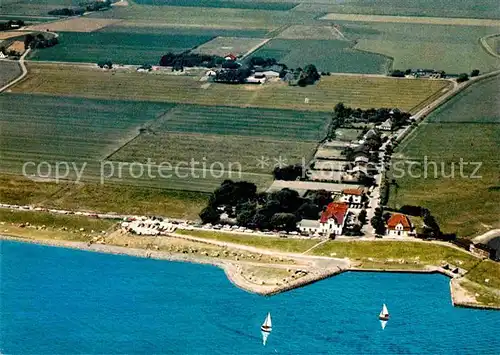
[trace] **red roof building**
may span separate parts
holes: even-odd
[[[339,225],[343,225],[348,208],[348,204],[344,203],[335,202],[331,202],[327,207],[325,211],[321,214],[320,223],[325,223],[330,219],[334,219],[337,224]]]
[[[406,215],[398,213],[393,213],[387,222],[387,234],[390,236],[408,236],[408,232],[412,231],[412,226],[410,221]]]
[[[224,57],[224,59],[234,61],[237,59],[237,56],[233,55],[235,54],[230,53],[228,54]]]
[[[342,192],[344,195],[348,195],[361,196],[363,195],[363,190],[359,188],[349,188],[351,189],[346,189],[342,190]]]

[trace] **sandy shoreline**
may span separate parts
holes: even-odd
[[[432,274],[437,273],[450,277],[450,290],[452,305],[460,307],[494,310],[500,310],[498,306],[482,305],[476,302],[475,297],[460,286],[460,280],[448,271],[438,267],[430,266],[424,269],[406,269],[376,268],[364,269],[351,265],[343,268],[339,266],[310,272],[304,277],[279,286],[269,284],[259,285],[248,281],[242,270],[240,262],[224,260],[196,255],[189,255],[160,251],[101,244],[90,244],[83,242],[79,242],[59,240],[32,239],[0,235],[0,240],[20,242],[71,249],[108,254],[122,255],[160,260],[195,263],[215,266],[221,268],[231,283],[237,287],[249,292],[265,296],[269,296],[284,292],[313,283],[317,281],[349,271],[354,272],[379,272]]]

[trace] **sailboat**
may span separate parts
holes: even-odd
[[[383,304],[383,306],[382,310],[379,315],[379,319],[383,321],[388,321],[390,316],[387,308],[385,304]]]
[[[272,330],[272,322],[270,313],[268,313],[264,322],[261,327],[261,331],[263,339],[263,345],[266,345],[267,339],[269,335]]]

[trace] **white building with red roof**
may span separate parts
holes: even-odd
[[[342,235],[348,213],[349,204],[338,202],[331,202],[322,213],[319,221],[311,220],[303,220],[297,225],[301,232],[309,234],[320,234],[327,237]]]
[[[406,215],[398,213],[393,213],[387,222],[387,226],[386,233],[387,236],[398,237],[407,237],[412,230],[412,225],[410,221]]]
[[[339,235],[342,235],[343,230],[347,216],[347,212],[349,207],[347,203],[332,202],[327,206],[326,210],[322,212],[320,219],[320,233],[327,237]]]

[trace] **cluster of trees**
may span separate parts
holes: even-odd
[[[298,85],[303,87],[305,86],[314,84],[321,77],[317,69],[313,64],[308,64],[310,65],[306,65],[300,74],[297,83]]]
[[[291,231],[296,230],[296,223],[304,218],[309,219],[317,219],[321,211],[332,201],[331,194],[325,191],[317,191],[309,198],[301,198],[296,191],[288,189],[270,193],[257,193],[256,185],[246,182],[234,182],[226,179],[214,192],[209,201],[207,206],[200,214],[203,223],[219,223],[221,210],[225,211],[231,217],[236,219],[236,223],[240,226],[262,230],[282,230]]]
[[[191,53],[189,50],[184,52],[175,54],[176,53],[169,52],[160,58],[159,66],[170,66],[177,69],[180,69],[184,67],[195,67],[197,66],[210,68],[224,63],[224,58],[214,55],[208,55],[195,53]]]
[[[397,108],[393,109],[389,108],[377,108],[379,109],[372,108],[365,110],[358,108],[354,109],[346,106],[341,102],[334,107],[334,119],[339,122],[340,126],[344,125],[347,119],[353,119],[357,121],[360,121],[376,123],[381,123],[391,117],[394,129],[398,128],[408,123],[409,118],[412,117],[410,113],[401,111]]]
[[[460,76],[459,74],[456,80],[459,83],[464,82],[469,80],[469,75],[465,73],[461,73]]]
[[[374,212],[374,215],[370,221],[373,228],[374,228],[377,235],[384,235],[385,233],[385,221],[386,223],[383,213],[383,209],[379,207],[377,207]]]
[[[30,48],[34,49],[35,48],[46,48],[51,47],[59,43],[57,37],[50,36],[52,37],[48,38],[44,38],[46,37],[41,33],[40,33],[35,36],[31,34],[26,35],[24,39],[24,43],[25,49]]]
[[[274,58],[253,57],[252,57],[248,60],[248,64],[253,67],[255,66],[268,67],[278,64],[277,60]],[[286,65],[285,68],[286,70]]]
[[[298,165],[292,165],[286,166],[282,168],[278,167],[275,167],[273,171],[273,175],[275,180],[284,180],[289,181],[298,180],[296,179],[302,177],[303,173],[303,168],[301,165],[297,164]]]
[[[245,82],[247,77],[251,75],[251,70],[248,68],[237,68],[239,69],[223,70],[219,70],[215,76],[214,81],[218,82],[240,84]]]
[[[101,68],[112,69],[113,65],[112,61],[110,60],[102,60],[97,63],[97,65]]]
[[[102,1],[94,1],[86,3],[81,3],[79,8],[65,8],[55,9],[48,12],[49,15],[60,16],[78,16],[83,14],[86,12],[98,11],[105,10],[110,8],[112,3],[111,0],[106,0]]]
[[[13,29],[17,29],[24,26],[25,25],[24,21],[20,20],[8,20],[10,21],[0,23],[0,31],[7,31]]]

